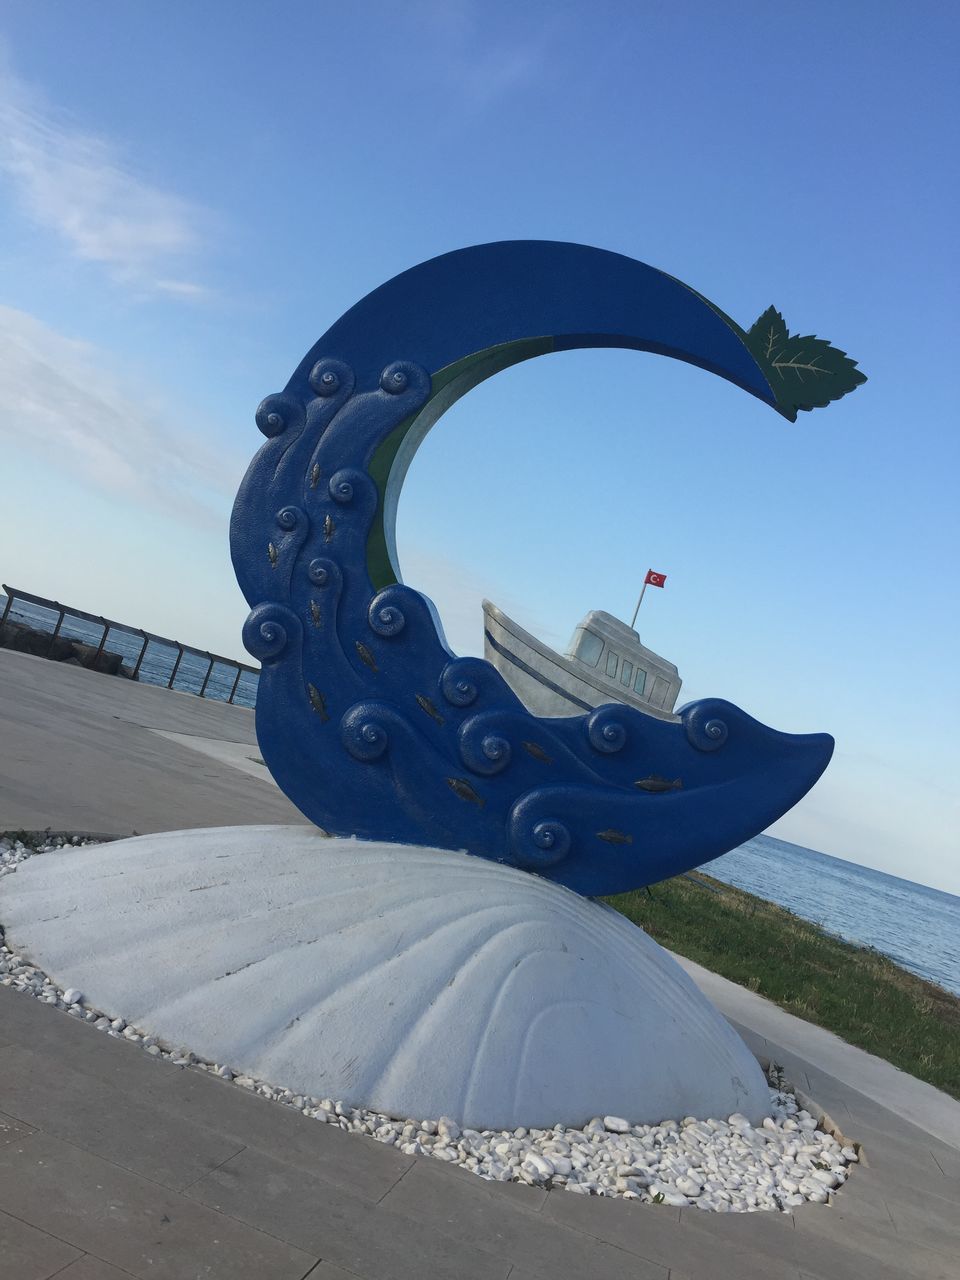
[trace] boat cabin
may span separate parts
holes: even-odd
[[[578,626],[565,654],[559,654],[518,624],[488,600],[483,602],[485,636],[483,652],[528,709],[536,715],[555,717],[577,715],[605,703],[625,703],[659,719],[677,720],[674,709],[681,685],[677,667],[642,645],[637,633],[619,619],[602,611],[590,611]]]
[[[625,623],[605,611],[591,611],[576,628],[565,656],[590,669],[594,681],[609,688],[611,701],[633,702],[635,698],[650,706],[672,712],[682,684],[676,666],[643,646],[637,633]]]

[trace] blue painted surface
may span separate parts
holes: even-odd
[[[473,353],[510,342],[550,335],[556,350],[595,347],[621,347],[672,355],[717,373],[774,406],[775,396],[732,321],[688,286],[661,271],[619,254],[582,245],[548,241],[507,241],[467,248],[432,259],[398,275],[366,296],[333,325],[303,359],[287,388],[303,393],[315,361],[332,356],[351,364],[360,390],[376,387],[384,365],[401,358],[415,361],[433,373]]]
[[[775,407],[776,399],[735,323],[687,286],[652,268],[606,251],[554,242],[506,242],[449,253],[402,274],[358,303],[310,350],[283,392],[262,402],[256,420],[268,438],[241,483],[230,527],[236,576],[251,607],[243,643],[263,665],[256,709],[261,754],[279,784],[308,817],[334,834],[460,849],[537,872],[586,895],[609,894],[656,881],[714,858],[761,831],[800,799],[825,769],[834,745],[829,735],[781,735],[720,699],[689,704],[669,723],[616,703],[567,719],[543,719],[529,714],[493,667],[479,658],[456,658],[446,647],[435,611],[424,595],[395,581],[378,590],[372,579],[370,550],[390,485],[370,474],[379,447],[408,430],[417,439],[456,397],[501,367],[545,350],[610,345],[669,354],[725,377]],[[635,786],[652,775],[681,780],[681,788],[656,794]]]

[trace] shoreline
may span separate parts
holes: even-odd
[[[814,1026],[825,1029],[849,1045],[882,1060],[952,1098],[960,1100],[960,996],[912,973],[879,951],[848,942],[776,904],[699,872],[606,900],[672,952]]]

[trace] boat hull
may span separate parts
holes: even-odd
[[[498,671],[528,709],[537,716],[554,717],[578,715],[610,702],[620,702],[661,720],[677,723],[679,717],[670,709],[655,705],[648,699],[635,695],[632,689],[622,686],[614,687],[598,678],[582,662],[561,656],[519,625],[486,599],[483,603],[485,657]]]

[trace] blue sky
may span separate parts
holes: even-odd
[[[686,699],[721,695],[782,730],[833,732],[838,752],[822,783],[773,830],[786,839],[958,892],[958,458],[952,337],[957,282],[957,10],[941,3],[807,3],[800,12],[762,3],[300,3],[0,3],[0,576],[5,582],[237,656],[245,609],[230,568],[225,527],[237,483],[260,440],[252,414],[261,397],[281,388],[308,347],[350,304],[387,278],[425,258],[470,243],[521,237],[576,240],[623,252],[683,278],[746,326],[773,302],[794,331],[823,335],[859,360],[870,381],[853,395],[792,425],[719,378],[659,357],[601,350],[544,357],[499,375],[454,407],[422,447],[403,490],[397,535],[405,579],[436,599],[456,650],[480,650],[480,598],[487,594],[531,630],[562,647],[583,612],[600,607],[629,619],[646,568],[668,573],[664,591],[648,591],[638,623],[644,642],[679,665]]]

